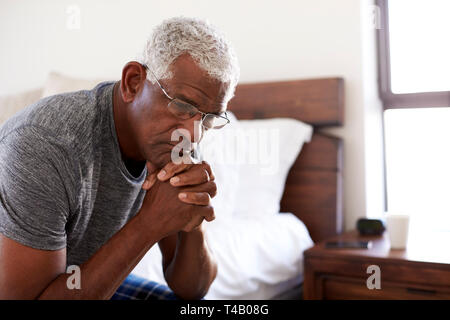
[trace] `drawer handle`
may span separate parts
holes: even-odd
[[[406,290],[411,293],[417,294],[421,294],[434,295],[437,293],[435,290],[429,290],[425,289],[413,288],[408,287]]]

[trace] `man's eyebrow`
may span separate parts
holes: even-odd
[[[205,112],[203,111],[199,108],[197,103],[192,100],[182,93],[179,93],[174,96],[177,97],[186,102],[189,103],[201,111],[205,113],[208,113],[216,115],[221,115],[224,113],[222,112]]]
[[[176,94],[175,97],[177,97],[184,101],[189,103],[196,107],[197,108],[198,108],[198,104],[191,99],[184,95],[185,94],[180,93],[178,94]]]

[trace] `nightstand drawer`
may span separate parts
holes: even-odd
[[[322,289],[322,295],[324,299],[337,299],[341,300],[352,299],[405,299],[409,300],[418,299],[450,299],[450,291],[445,291],[443,290],[420,285],[409,286],[408,284],[396,283],[381,281],[381,289],[368,289],[366,285],[366,279],[334,276],[326,275],[321,275]]]

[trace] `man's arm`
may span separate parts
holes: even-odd
[[[66,280],[72,275],[65,273],[66,262],[65,241],[65,227],[74,196],[67,191],[76,190],[77,177],[67,180],[61,180],[60,172],[69,172],[68,177],[77,172],[75,164],[54,159],[67,159],[66,153],[54,138],[36,128],[26,127],[8,136],[11,141],[2,140],[0,147],[0,184],[1,188],[0,217],[1,236],[0,241],[0,299],[109,299],[149,248],[161,239],[182,230],[190,231],[204,219],[210,221],[214,219],[214,212],[211,206],[194,206],[183,203],[178,195],[178,189],[165,182],[155,181],[151,191],[146,193],[141,209],[129,222],[110,239],[87,261],[80,266],[81,274],[81,289],[68,289]],[[39,151],[34,147],[39,144]]]
[[[163,268],[165,278],[169,286],[176,294],[185,299],[193,300],[203,298],[215,278],[217,274],[217,264],[214,257],[208,247],[203,230],[202,224],[190,232],[185,232],[181,231],[177,234],[165,238],[159,241],[159,245],[163,258]]]
[[[148,250],[161,239],[181,230],[188,232],[198,225],[203,219],[210,221],[214,219],[214,213],[212,208],[206,206],[200,207],[184,204],[176,199],[178,191],[167,183],[157,182],[145,196],[142,207],[137,214],[86,262],[80,266],[81,272],[81,289],[68,289],[66,280],[72,275],[63,273],[65,266],[65,250],[51,251],[38,250],[20,245],[16,242],[5,237],[0,237],[0,298],[8,299],[109,299],[126,277],[133,269]]]
[[[66,249],[56,250],[52,251],[40,250],[25,246],[0,234],[0,300],[7,299],[35,299],[47,285],[60,275],[65,272],[66,262]]]
[[[25,246],[0,234],[0,299],[109,299],[127,276],[150,247],[157,242],[157,235],[149,231],[141,220],[141,216],[137,215],[132,219],[88,260],[87,262],[80,266],[81,272],[81,289],[68,289],[67,280],[72,274],[65,274],[66,260],[66,249],[52,251],[40,250]]]

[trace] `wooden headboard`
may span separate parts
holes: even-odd
[[[343,79],[338,78],[317,79],[259,83],[238,84],[235,96],[229,103],[229,109],[235,114],[238,119],[259,119],[279,117],[285,117],[294,118],[310,124],[314,126],[314,132],[311,142],[304,145],[300,154],[290,171],[286,182],[285,189],[281,203],[281,212],[291,212],[301,219],[307,227],[313,240],[316,242],[340,233],[342,229],[342,143],[340,139],[320,132],[320,128],[331,126],[342,126],[344,113],[344,96]]]

